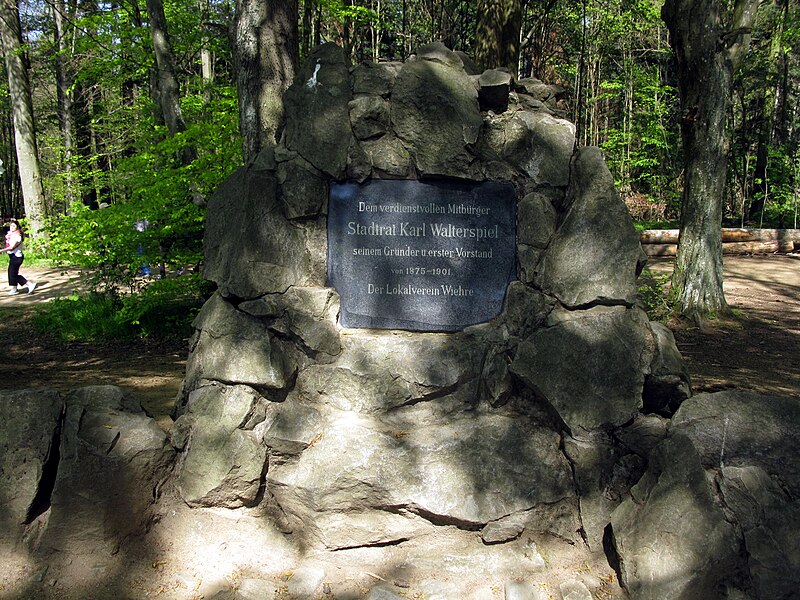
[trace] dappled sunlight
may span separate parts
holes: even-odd
[[[40,560],[34,558],[27,552],[8,540],[0,540],[0,563],[3,567],[0,576],[0,599],[6,600],[16,600],[30,594],[30,588],[43,581],[47,574]]]

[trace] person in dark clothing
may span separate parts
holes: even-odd
[[[33,292],[36,286],[36,283],[29,281],[23,276],[18,273],[24,260],[23,246],[24,234],[18,222],[13,220],[8,223],[9,230],[5,237],[5,246],[4,251],[9,255],[8,280],[10,289],[8,293],[12,295],[20,294],[19,286],[26,286],[29,293]]]

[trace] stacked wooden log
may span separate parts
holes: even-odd
[[[739,228],[722,228],[723,254],[737,255],[758,254],[785,253],[800,251],[800,229],[761,229]],[[678,229],[646,230],[641,233],[641,244],[646,254],[651,257],[667,257],[676,255],[679,233]]]

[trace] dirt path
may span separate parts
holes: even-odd
[[[166,429],[172,424],[169,415],[185,371],[188,340],[164,343],[143,341],[108,344],[68,343],[57,341],[54,336],[36,332],[30,325],[31,308],[59,297],[67,297],[74,291],[86,291],[86,287],[81,283],[79,271],[54,268],[23,268],[22,272],[29,280],[38,282],[34,292],[10,296],[0,287],[0,386],[4,389],[47,388],[65,391],[86,385],[105,384],[117,385],[130,391],[139,399],[147,412],[156,418],[161,426]]]
[[[716,322],[703,331],[673,322],[669,325],[675,334],[677,345],[687,362],[692,379],[694,393],[732,388],[747,389],[770,395],[786,395],[800,398],[800,254],[742,257],[736,256],[724,257],[724,289],[728,303],[735,312],[738,318]],[[672,267],[672,261],[654,261],[649,267],[658,272],[670,272]]]
[[[36,282],[36,288],[32,294],[28,294],[24,288],[19,295],[11,296],[7,294],[7,286],[0,287],[0,307],[17,307],[22,306],[27,307],[40,304],[58,297],[67,297],[75,291],[85,291],[85,287],[81,282],[79,269],[65,269],[54,267],[28,267],[24,263],[20,273],[30,281]],[[3,284],[7,283],[6,274],[2,273]]]
[[[740,318],[719,322],[703,331],[671,322],[678,346],[687,361],[695,392],[734,388],[749,389],[767,394],[800,397],[800,255],[772,255],[748,257],[725,257],[725,291],[730,304],[737,312]],[[11,296],[0,292],[0,385],[3,389],[50,388],[65,390],[92,384],[114,384],[133,391],[165,429],[170,425],[169,414],[184,374],[188,340],[165,344],[142,342],[101,345],[57,342],[53,336],[36,333],[29,324],[30,308],[82,288],[78,272],[55,269],[22,269],[25,275],[39,284],[34,293]],[[658,273],[670,272],[671,261],[653,261],[649,268]]]

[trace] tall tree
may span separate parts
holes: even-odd
[[[186,130],[185,124],[180,105],[180,92],[170,40],[162,0],[147,0],[147,7],[156,61],[158,91],[163,114],[170,136]]]
[[[75,188],[72,173],[75,150],[75,136],[72,101],[72,89],[73,79],[68,59],[69,43],[68,37],[70,29],[67,24],[70,20],[74,22],[74,15],[71,20],[66,13],[66,6],[64,0],[53,0],[52,6],[55,48],[57,52],[56,58],[54,62],[59,123],[63,144],[63,151],[62,168],[65,175],[65,201],[68,207],[75,199]]]
[[[731,104],[733,74],[747,51],[750,31],[760,0],[736,0],[732,11],[728,11],[726,0],[667,0],[663,8],[662,15],[670,33],[670,40],[677,65],[678,85],[682,115],[681,130],[683,145],[684,181],[679,248],[672,280],[672,284],[680,313],[694,321],[700,321],[729,311],[723,290],[721,230],[727,168],[726,122]]]
[[[157,70],[157,86],[160,103],[167,128],[171,136],[186,130],[180,103],[180,91],[170,39],[162,0],[147,0],[147,5]],[[196,158],[196,150],[187,146],[182,149],[182,160],[186,165]]]
[[[478,20],[476,32],[476,40],[475,59],[479,66],[485,69],[503,67],[507,68],[513,76],[517,76],[520,48],[520,36],[522,24],[523,0],[479,0],[478,7]]]
[[[283,93],[293,81],[297,70],[298,56],[298,0],[237,0],[233,34],[233,42],[239,98],[240,128],[243,138],[243,153],[245,162],[255,157],[261,149],[275,143],[278,135],[283,114]]]
[[[1,0],[0,5],[0,35],[2,42],[8,79],[15,134],[15,144],[23,195],[26,216],[29,223],[29,232],[34,238],[40,235],[46,214],[46,205],[39,165],[37,142],[27,65],[24,58],[18,5],[15,0]]]

